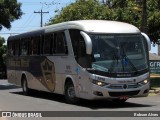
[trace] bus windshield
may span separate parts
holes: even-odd
[[[145,41],[142,36],[143,35],[130,35],[122,34],[124,35],[104,34],[91,34],[89,35],[92,41],[92,60],[91,67],[96,70],[110,73],[124,73],[137,72],[145,69],[148,68],[147,57],[147,52],[146,48],[147,48]]]

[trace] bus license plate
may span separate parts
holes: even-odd
[[[121,100],[125,100],[128,99],[128,96],[119,96],[118,98]]]

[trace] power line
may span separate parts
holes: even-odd
[[[22,21],[24,22],[18,26],[23,26],[23,27],[27,25],[27,27],[29,22],[30,24],[31,19],[35,18],[36,15],[33,13],[29,15],[28,15],[25,20],[26,21]]]
[[[51,5],[56,4],[66,4],[71,3],[76,1],[66,2],[58,2],[52,1],[54,2],[43,2],[46,4],[53,4]],[[40,2],[23,2],[23,5],[30,5],[37,4],[38,5],[42,3]]]
[[[43,25],[43,14],[46,13],[50,13],[48,12],[43,12],[41,8],[41,11],[38,12],[34,11],[34,13],[40,13],[41,15],[41,28]]]
[[[12,32],[0,32],[0,34],[18,34],[20,33]]]
[[[44,2],[44,8],[40,11],[38,9],[34,11],[38,11],[41,15],[41,19],[42,19],[41,23],[42,25],[40,26],[43,26],[44,18],[43,13],[41,13],[42,10],[42,12],[45,11],[51,11],[51,9],[59,9],[65,5],[70,4],[76,1],[77,0],[70,0],[70,2],[63,2],[63,0],[53,0],[50,2]],[[32,14],[29,15],[25,21],[24,23],[24,21],[19,24],[15,27],[10,28],[15,32],[13,33],[18,33],[18,35],[20,31],[22,33],[24,31],[30,31],[26,29],[34,28],[38,28],[38,25],[37,27],[31,26],[29,27],[28,25],[32,23],[32,20],[35,18],[36,14],[35,16],[33,11]],[[39,5],[43,3],[37,2],[22,2],[22,5],[31,5],[29,6],[34,5]],[[50,15],[50,19],[51,18],[54,16]],[[8,34],[6,33],[5,33],[3,32],[4,34]],[[8,33],[9,35],[10,33],[10,32]],[[50,12],[46,12],[48,13]],[[29,14],[28,12],[27,14]],[[2,30],[1,32],[2,34]],[[56,7],[53,7],[54,6]]]
[[[147,11],[146,0],[142,0],[143,7],[142,14],[142,31],[145,33],[147,33],[147,13],[146,9]]]

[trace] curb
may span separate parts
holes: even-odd
[[[149,93],[153,93],[157,94],[160,93],[160,88],[156,89],[151,89],[150,88]]]

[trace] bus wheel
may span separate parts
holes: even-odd
[[[29,95],[30,91],[30,89],[28,87],[27,81],[26,77],[23,77],[22,80],[22,86],[23,94],[25,95]]]
[[[65,86],[65,98],[67,103],[71,104],[75,104],[79,102],[79,99],[76,97],[75,92],[74,86],[72,82],[67,82]]]

